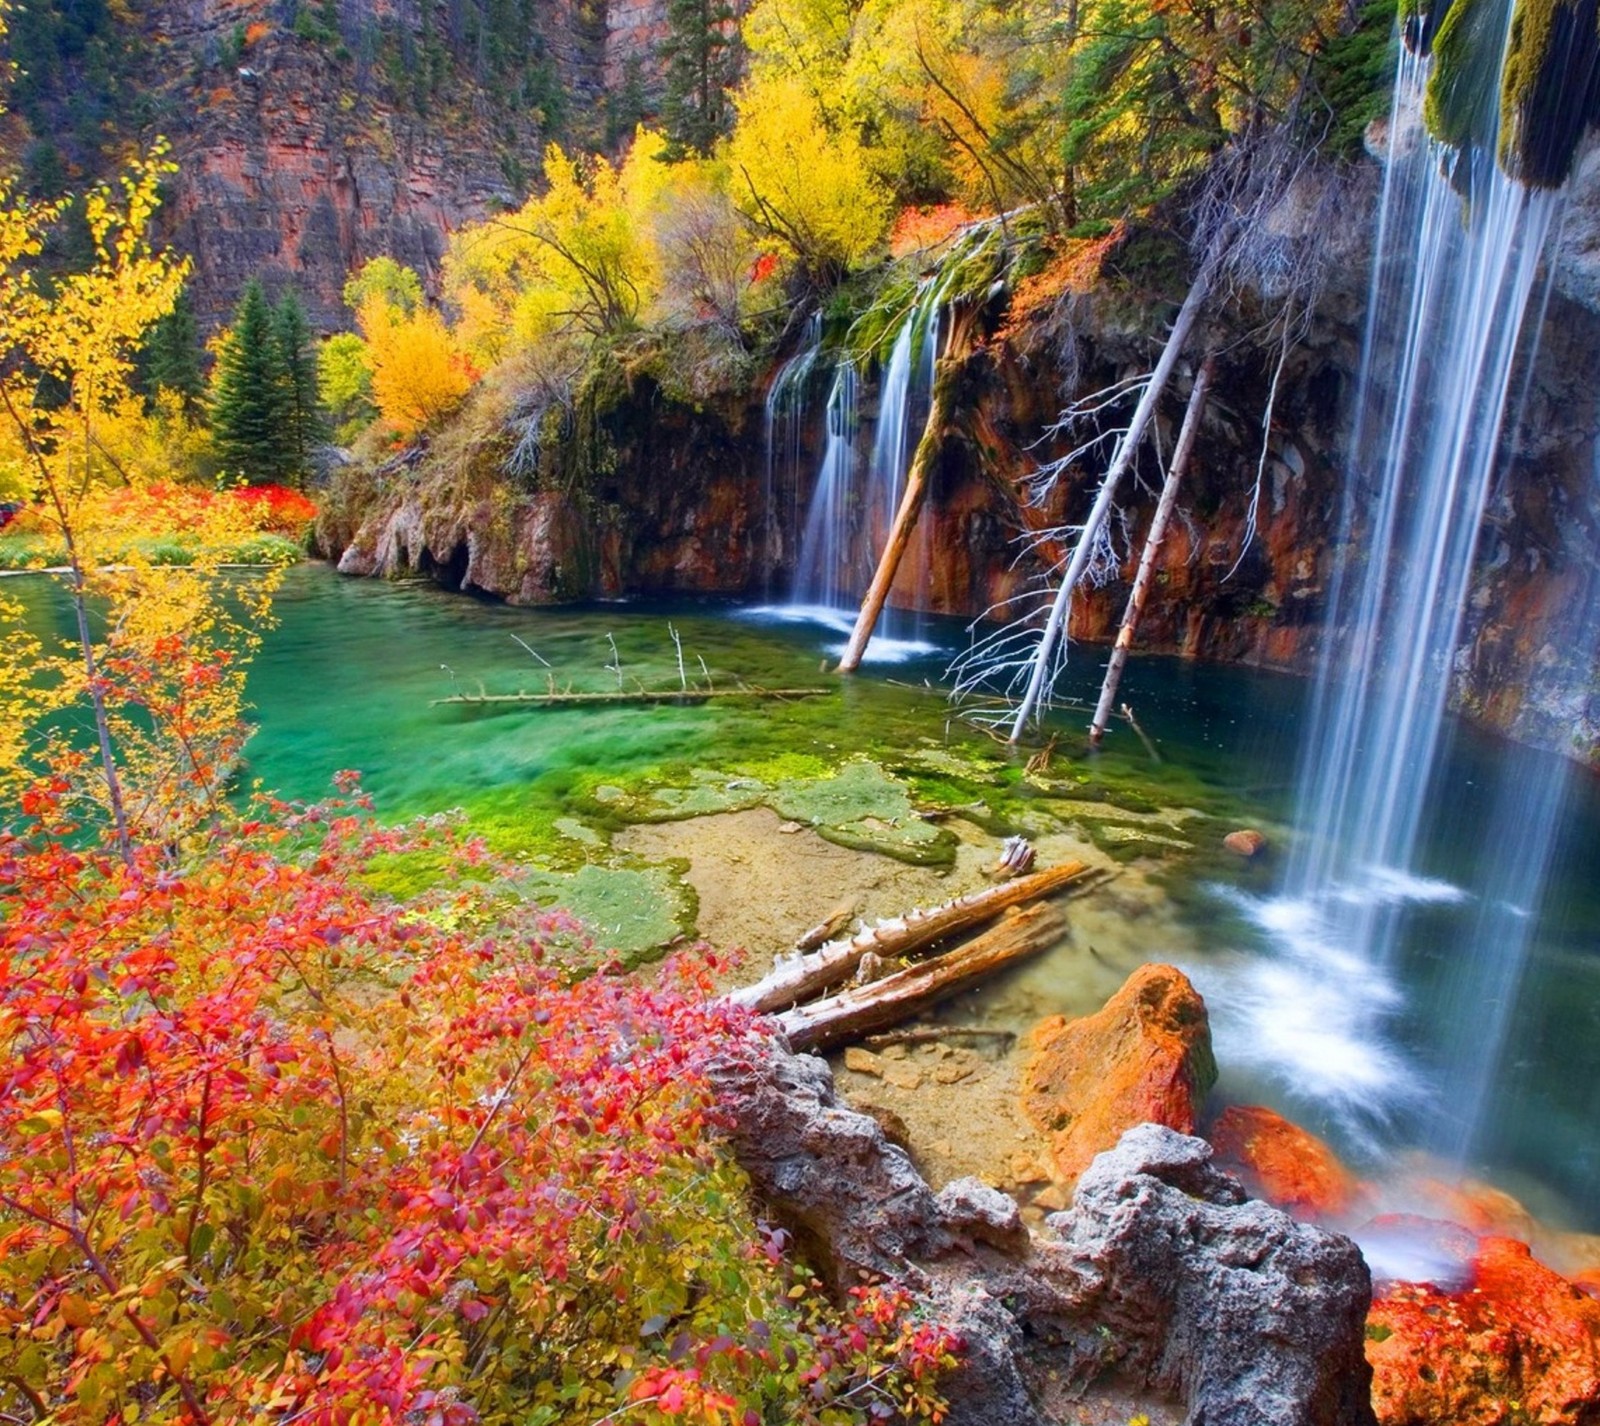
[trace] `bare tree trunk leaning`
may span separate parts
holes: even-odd
[[[1043,904],[1011,911],[998,925],[961,947],[868,984],[849,989],[833,997],[789,1010],[778,1019],[794,1050],[825,1048],[898,1022],[915,1011],[971,985],[1007,965],[1048,948],[1065,932],[1065,917],[1055,908]]]
[[[1171,330],[1165,346],[1110,464],[1062,579],[1032,660],[1029,682],[1010,731],[1009,742],[1016,743],[1037,710],[1047,687],[1054,650],[1064,631],[1073,593],[1089,561],[1096,539],[1109,514],[1118,485],[1129,468],[1154,411],[1211,288],[1215,263],[1207,260],[1193,282]]]
[[[861,607],[848,644],[837,671],[850,674],[859,667],[925,503],[928,479],[950,418],[957,376],[970,350],[972,318],[956,316],[944,354],[938,361],[931,397],[930,410],[908,472],[906,484],[888,539]]]
[[[1127,607],[1108,664],[1089,734],[1091,744],[1098,745],[1103,738],[1122,672],[1147,598],[1157,557],[1196,441],[1216,358],[1208,354],[1195,379],[1178,440],[1143,549]]]
[[[783,961],[758,983],[731,993],[727,1000],[761,1014],[784,1010],[847,980],[869,952],[886,958],[913,954],[957,933],[985,923],[1010,908],[1053,894],[1090,873],[1088,864],[1076,861],[959,897],[929,910],[918,910],[866,930],[853,938],[831,942],[815,952]]]

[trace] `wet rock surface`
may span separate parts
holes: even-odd
[[[1021,1100],[1026,1117],[1045,1134],[1058,1182],[1073,1183],[1097,1154],[1114,1146],[1124,1131],[1140,1123],[1158,1123],[1188,1134],[1195,1128],[1199,1103],[1217,1076],[1205,1004],[1183,973],[1168,965],[1141,966],[1099,1013],[1073,1020],[1058,1016],[1042,1021],[1031,1034],[1032,1055],[1022,1071]]]
[[[1373,1397],[1379,1421],[1388,1426],[1589,1426],[1600,1421],[1600,1303],[1532,1257],[1526,1245],[1506,1237],[1483,1238],[1469,1265],[1469,1281],[1449,1291],[1425,1283],[1389,1285],[1372,1307],[1366,1352],[1374,1370]]]
[[[1261,1106],[1228,1106],[1214,1121],[1206,1135],[1216,1152],[1219,1165],[1240,1178],[1249,1192],[1305,1221],[1339,1220],[1353,1211],[1361,1200],[1361,1186],[1325,1142],[1273,1111]]]

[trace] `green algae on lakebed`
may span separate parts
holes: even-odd
[[[843,681],[822,698],[708,704],[561,708],[438,706],[432,700],[457,691],[510,692],[547,681],[578,690],[676,686],[680,675],[669,627],[680,636],[691,681],[784,688],[818,683],[816,629],[756,624],[713,610],[612,606],[529,610],[471,600],[429,586],[340,579],[309,565],[289,572],[277,603],[281,626],[268,635],[250,679],[261,730],[247,748],[250,775],[291,796],[317,797],[336,769],[356,766],[386,819],[461,808],[469,829],[526,872],[528,888],[584,918],[599,939],[621,934],[635,955],[652,935],[662,944],[693,925],[692,902],[661,878],[639,881],[640,868],[612,846],[627,826],[763,806],[837,844],[932,868],[951,866],[956,842],[945,822],[954,815],[994,836],[1047,836],[1069,825],[1114,860],[1144,859],[1179,870],[1190,854],[1155,839],[1208,843],[1238,819],[1237,801],[1178,757],[1156,766],[1129,737],[1092,755],[1066,738],[1043,781],[1025,775],[1026,756],[955,720],[938,690],[868,674]],[[418,890],[444,868],[389,868],[385,890]],[[1129,815],[1192,808],[1182,832],[1130,823]],[[539,667],[524,644],[553,667]]]
[[[1155,766],[1130,737],[1091,756],[1080,739],[1064,741],[1042,789],[1024,775],[1026,757],[953,719],[940,691],[921,682],[938,676],[937,658],[904,670],[916,678],[898,684],[870,670],[818,698],[710,704],[560,708],[438,706],[432,701],[456,691],[506,692],[556,679],[559,686],[598,691],[624,686],[674,687],[680,674],[669,628],[681,636],[689,678],[726,686],[792,687],[817,683],[820,633],[814,628],[757,623],[708,608],[517,609],[451,594],[431,585],[341,579],[321,565],[289,569],[275,603],[279,626],[267,632],[248,682],[257,724],[241,779],[298,800],[324,796],[338,770],[356,768],[385,820],[460,810],[467,828],[526,874],[539,895],[584,915],[599,939],[618,929],[633,942],[669,940],[693,922],[692,902],[661,878],[638,880],[640,869],[612,844],[627,826],[760,805],[835,842],[933,869],[950,866],[955,842],[946,822],[955,817],[995,837],[1052,834],[1068,821],[1115,859],[1145,858],[1180,873],[1190,854],[1147,841],[1121,842],[1128,824],[1117,815],[1171,807],[1229,816],[1225,778],[1197,774],[1185,753]],[[455,872],[433,858],[396,858],[374,869],[374,884],[399,897],[442,882]],[[48,621],[60,592],[44,581],[20,581],[42,597],[37,616]],[[1106,807],[1074,807],[1070,820],[1051,804],[1063,799]],[[1143,714],[1158,739],[1175,720]],[[1213,829],[1189,821],[1197,843],[1210,843]],[[1186,688],[1172,707],[1188,718]],[[541,669],[524,644],[553,666]]]

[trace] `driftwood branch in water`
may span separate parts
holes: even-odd
[[[813,953],[783,961],[760,982],[732,993],[728,998],[733,1003],[758,1012],[775,1012],[805,1001],[849,979],[868,952],[887,958],[901,957],[922,950],[954,934],[991,920],[1009,908],[1048,896],[1090,873],[1089,865],[1076,861],[952,899],[936,908],[916,911],[866,930],[853,938],[831,942]]]
[[[822,696],[834,690],[824,687],[769,689],[754,686],[719,689],[628,690],[596,692],[562,692],[494,694],[459,694],[432,700],[431,705],[475,705],[573,706],[599,704],[654,703],[691,704],[713,699],[778,699]]]
[[[822,1049],[896,1023],[911,1013],[974,984],[1006,966],[1044,950],[1062,936],[1067,922],[1057,908],[1041,904],[1012,911],[997,925],[965,945],[930,960],[920,962],[877,981],[783,1013],[778,1019],[794,1050]]]
[[[953,1040],[996,1040],[1008,1045],[1017,1038],[1016,1031],[981,1026],[937,1025],[924,1025],[872,1034],[864,1037],[863,1044],[871,1049],[891,1045],[914,1045],[944,1043]]]

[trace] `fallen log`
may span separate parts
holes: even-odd
[[[692,704],[712,699],[741,698],[764,699],[802,698],[826,695],[834,690],[823,687],[771,689],[752,687],[713,689],[633,690],[590,692],[563,692],[492,694],[457,694],[432,700],[430,706],[515,704],[534,706],[564,706],[598,704],[654,703]]]
[[[1001,922],[968,943],[933,959],[922,961],[882,979],[788,1011],[777,1017],[794,1050],[824,1049],[895,1024],[914,1013],[989,976],[1000,969],[1048,948],[1065,932],[1066,920],[1058,909],[1042,904],[1012,910]]]
[[[926,498],[931,474],[950,423],[956,389],[965,360],[971,352],[976,309],[965,307],[957,309],[945,353],[937,362],[928,416],[906,477],[906,483],[888,537],[838,669],[841,674],[857,671],[919,520]]]
[[[759,1012],[779,1011],[812,998],[849,979],[868,952],[884,958],[898,958],[920,951],[951,935],[988,922],[1007,909],[1048,896],[1092,872],[1088,864],[1076,861],[955,898],[935,908],[911,911],[907,916],[883,922],[848,939],[836,940],[807,955],[784,959],[760,982],[729,994],[729,1002]]]
[[[794,950],[802,953],[814,951],[823,945],[839,937],[855,917],[857,905],[852,903],[840,906],[821,921],[804,932],[794,943]]]

